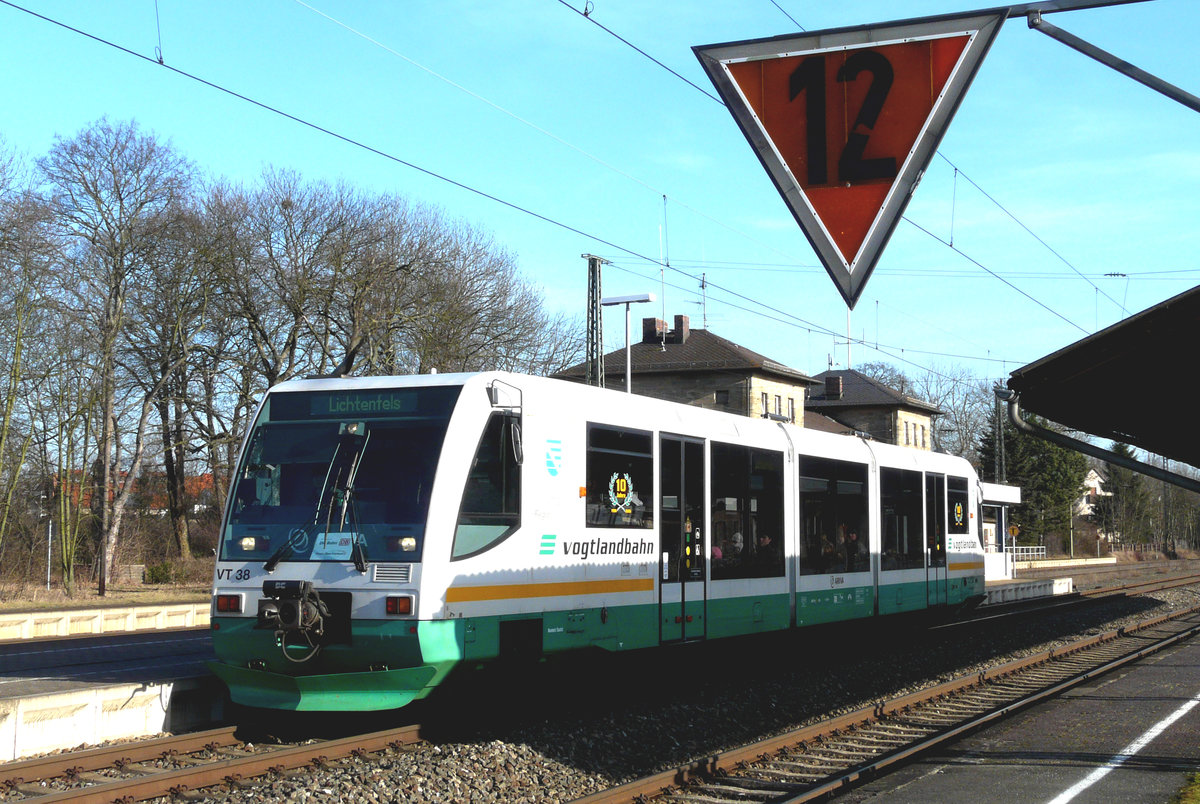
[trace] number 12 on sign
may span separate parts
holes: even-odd
[[[897,172],[897,160],[895,156],[864,158],[870,134],[878,121],[894,79],[894,72],[891,64],[885,56],[874,50],[858,50],[846,58],[836,74],[836,81],[843,83],[853,83],[863,71],[870,74],[870,81],[852,127],[846,134],[837,164],[837,181],[844,183],[873,179],[893,179]],[[795,101],[800,94],[805,96],[805,119],[807,155],[807,186],[827,184],[827,141],[829,137],[827,122],[826,67],[827,56],[805,57],[789,76],[789,99]]]

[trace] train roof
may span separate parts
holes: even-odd
[[[959,466],[968,462],[956,456],[898,446],[853,435],[827,432],[763,418],[754,418],[606,388],[598,388],[563,379],[496,371],[486,372],[306,379],[292,380],[273,386],[270,394],[326,390],[351,387],[359,389],[464,386],[471,384],[485,385],[495,380],[518,387],[542,386],[572,399],[605,396],[604,409],[618,416],[623,412],[633,410],[641,414],[659,413],[679,423],[688,422],[709,427],[713,438],[730,437],[729,433],[778,433],[781,427],[794,444],[808,449],[819,447],[822,452],[846,454],[860,453],[864,460],[869,452],[890,466],[924,465]],[[629,425],[670,431],[670,422],[665,418],[652,428],[642,419]]]

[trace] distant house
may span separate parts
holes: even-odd
[[[932,450],[932,419],[942,413],[938,408],[917,398],[906,395],[852,369],[827,371],[812,378],[817,382],[810,390],[805,404],[808,411],[822,414],[847,427],[883,442],[923,450]]]
[[[827,421],[807,422],[804,407],[805,392],[815,381],[803,373],[703,329],[691,329],[688,316],[675,315],[673,329],[668,329],[665,321],[655,318],[643,319],[641,340],[629,348],[633,391],[639,394],[752,417],[772,416],[798,424],[838,431],[840,425]],[[625,391],[625,348],[621,348],[603,355],[606,388]],[[587,366],[580,364],[554,375],[559,378],[583,382]]]
[[[1111,492],[1104,491],[1106,479],[1102,473],[1103,467],[1091,466],[1088,471],[1083,484],[1083,491],[1075,503],[1074,510],[1076,516],[1094,517],[1099,503],[1102,497],[1111,496]]]

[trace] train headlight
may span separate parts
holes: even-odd
[[[386,596],[386,613],[390,616],[404,616],[411,615],[413,611],[414,598],[410,595]]]
[[[400,541],[399,545],[402,552],[414,552],[417,548],[417,540],[413,537],[403,537]]]
[[[258,540],[252,536],[242,537],[239,544],[242,551],[249,552],[255,551],[257,548]]]

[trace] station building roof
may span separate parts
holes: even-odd
[[[1018,394],[1021,408],[1066,426],[1101,438],[1126,443],[1200,468],[1200,427],[1198,423],[1193,357],[1200,328],[1200,286],[1170,299],[1012,372],[1006,385]]]
[[[675,316],[675,328],[668,330],[664,321],[652,318],[643,319],[642,340],[630,345],[629,354],[632,374],[710,372],[752,373],[776,378],[794,385],[807,386],[816,382],[808,375],[704,329],[691,329],[687,316]],[[624,376],[626,353],[623,347],[603,355],[605,374],[614,377]],[[557,373],[556,378],[581,379],[586,375],[586,363],[581,363]]]
[[[921,412],[930,416],[942,415],[942,411],[927,402],[896,390],[875,379],[852,369],[827,370],[813,378],[821,385],[810,390],[805,409],[835,411],[842,408],[884,407],[891,408],[905,408]]]

